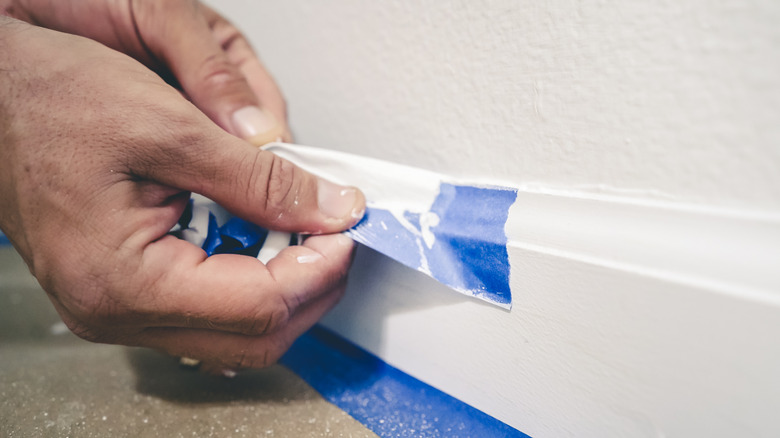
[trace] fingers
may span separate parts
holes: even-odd
[[[321,234],[339,232],[356,224],[365,212],[365,197],[358,189],[337,185],[321,179],[268,152],[260,150],[217,129],[210,131],[205,127],[182,138],[161,138],[167,145],[153,150],[124,150],[132,174],[170,186],[205,195],[238,216],[272,230]],[[192,115],[195,123],[197,115]]]
[[[134,16],[141,38],[151,51],[168,66],[194,104],[226,131],[257,144],[263,144],[284,136],[287,131],[285,119],[276,96],[270,99],[270,107],[265,108],[266,102],[260,100],[242,72],[239,65],[255,58],[251,51],[239,50],[239,57],[231,60],[222,46],[234,44],[241,35],[236,29],[231,33],[222,33],[220,42],[214,35],[204,13],[205,9],[196,2],[163,2],[149,1],[134,3]],[[273,96],[273,92],[263,89],[265,97]],[[207,11],[213,18],[215,13]]]
[[[206,361],[210,370],[215,371],[265,367],[275,362],[289,347],[295,339],[312,326],[340,299],[345,287],[344,279],[353,247],[351,240],[341,235],[311,237],[301,246],[286,249],[270,262],[265,270],[261,265],[253,267],[260,273],[256,278],[262,283],[252,284],[245,279],[247,271],[239,262],[257,261],[248,257],[216,256],[197,262],[196,248],[183,242],[163,239],[157,247],[150,245],[144,256],[149,266],[159,266],[159,258],[168,259],[171,252],[181,253],[182,249],[177,243],[183,243],[191,249],[179,266],[181,275],[175,275],[153,282],[156,298],[145,301],[148,312],[165,312],[154,317],[160,324],[143,330],[126,343],[154,348],[172,354]],[[244,277],[234,275],[239,270],[243,271]]]
[[[151,328],[144,331],[138,339],[137,345],[161,350],[173,355],[197,359],[206,362],[211,370],[222,368],[218,365],[230,370],[245,368],[263,368],[275,363],[292,344],[294,340],[315,324],[323,315],[337,303],[344,290],[344,285],[340,285],[303,308],[281,329],[268,335],[256,336],[232,333],[213,330],[167,327]]]
[[[254,258],[236,255],[218,255],[207,258],[201,250],[185,242],[169,237],[149,245],[144,251],[143,262],[138,272],[147,279],[143,287],[144,299],[135,300],[136,310],[158,326],[212,329],[248,335],[270,334],[285,329],[302,311],[318,302],[331,303],[330,299],[321,301],[325,295],[343,286],[353,247],[352,240],[343,235],[313,236],[302,245],[285,249],[265,266]]]
[[[260,63],[247,41],[237,29],[214,11],[194,0],[109,2],[95,1],[71,2],[52,2],[48,0],[30,0],[17,3],[6,12],[23,20],[41,26],[87,37],[135,58],[165,77],[181,85],[187,95],[200,109],[225,130],[258,145],[281,138],[290,141],[283,98],[272,78]],[[168,77],[172,73],[175,79]]]
[[[242,33],[234,26],[220,15],[205,5],[201,5],[201,9],[212,31],[213,36],[218,42],[232,63],[237,66],[247,81],[250,87],[262,104],[263,109],[271,113],[285,128],[281,139],[286,142],[291,142],[292,138],[287,120],[286,104],[282,94],[273,78],[260,61],[249,43]],[[248,138],[253,144],[260,145],[267,143],[263,137]]]

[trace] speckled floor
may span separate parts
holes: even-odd
[[[48,300],[13,249],[0,246],[0,436],[7,437],[306,437],[367,437],[376,435],[349,416],[323,399],[295,374],[280,366],[258,371],[245,372],[232,379],[209,376],[179,366],[175,359],[147,350],[87,343],[70,334],[58,318]]]

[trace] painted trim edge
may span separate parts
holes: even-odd
[[[472,437],[495,436],[525,438],[529,436],[459,400],[402,372],[336,334],[318,325],[299,338],[279,362],[297,374],[329,401],[382,437]]]
[[[689,285],[714,292],[780,307],[780,294],[777,287],[780,282],[776,261],[780,259],[780,216],[700,208],[685,204],[644,203],[637,199],[596,199],[553,193],[536,193],[520,191],[507,222],[508,248],[521,249],[600,266],[609,269],[662,279],[673,283]]]

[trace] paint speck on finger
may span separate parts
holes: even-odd
[[[298,256],[296,259],[298,263],[303,264],[307,264],[314,263],[318,261],[324,257],[322,255],[317,253],[312,253],[314,254],[309,254]]]

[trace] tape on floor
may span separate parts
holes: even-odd
[[[490,437],[529,438],[527,435],[480,411],[404,373],[320,326],[316,326],[297,340],[279,362],[300,376],[326,399],[346,412],[381,437]]]

